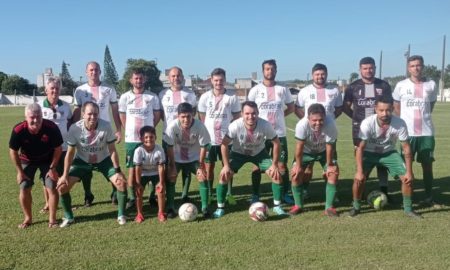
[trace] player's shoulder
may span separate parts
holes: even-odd
[[[85,91],[90,89],[90,87],[88,83],[84,83],[84,84],[78,86],[75,91],[80,90]]]
[[[57,130],[55,129],[59,130],[59,129],[56,124],[52,121],[47,119],[43,119],[42,122],[42,128],[48,130]]]
[[[170,88],[166,88],[162,90],[159,94],[159,98],[162,99],[162,97],[171,93],[171,89]]]
[[[101,82],[100,86],[99,84],[99,89],[104,90],[114,90],[115,92],[115,88],[113,86],[106,82]]]
[[[13,129],[14,133],[18,134],[24,132],[28,127],[28,125],[26,121],[23,121],[19,123],[14,126]]]

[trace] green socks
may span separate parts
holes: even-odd
[[[325,209],[327,209],[333,207],[333,203],[335,198],[336,190],[336,184],[331,184],[327,182],[326,187],[326,198]]]
[[[202,181],[204,182],[199,182],[199,190],[201,201],[201,206],[202,210],[208,208],[208,198],[209,200],[208,194],[208,190],[209,192],[207,181]]]
[[[224,207],[225,205],[226,194],[227,190],[226,188],[227,184],[224,184],[218,183],[217,187],[216,185],[216,189],[217,201],[218,207]]]
[[[125,215],[126,197],[126,191],[117,191],[118,210],[118,217]]]
[[[281,203],[281,200],[283,192],[283,185],[281,184],[273,183],[272,181],[272,188],[274,204],[277,205]]]
[[[182,198],[187,197],[188,195],[189,189],[191,182],[191,173],[189,171],[183,170],[182,171],[182,184],[183,188],[182,193]]]
[[[403,203],[404,211],[407,212],[411,212],[412,210],[412,200],[411,196],[409,196],[403,195]]]
[[[353,208],[357,210],[360,210],[361,208],[361,200],[359,199],[354,198],[353,201]]]
[[[293,185],[291,189],[292,189],[292,192],[295,203],[295,205],[301,207],[299,208],[303,208],[304,207],[303,198],[303,194],[304,188],[302,183],[301,185],[295,186]]]
[[[74,218],[71,203],[71,196],[69,192],[60,196],[61,200],[60,200],[64,213],[64,217],[67,219],[72,219]]]

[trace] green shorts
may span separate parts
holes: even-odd
[[[127,168],[131,168],[135,167],[133,161],[134,153],[137,147],[138,147],[142,144],[140,143],[125,143],[126,157],[126,166]]]
[[[245,163],[250,162],[257,166],[261,171],[262,172],[266,171],[272,164],[272,160],[270,156],[266,150],[265,149],[261,151],[261,152],[254,156],[245,155],[241,154],[231,151],[230,156],[230,166],[231,170],[235,173],[239,172],[238,171]]]
[[[436,160],[434,158],[435,140],[434,136],[421,136],[417,137],[410,137],[409,139],[411,150],[411,154],[413,158],[413,160],[415,160],[420,163],[431,163]]]
[[[283,163],[287,163],[288,161],[288,150],[287,141],[286,137],[279,137],[280,143],[280,147],[279,162]],[[270,155],[272,155],[273,145],[271,140],[266,140],[265,144],[266,150],[269,154]]]
[[[112,161],[110,157],[108,157],[99,163],[92,164],[88,163],[76,157],[73,161],[69,171],[69,176],[72,176],[80,178],[80,179],[88,175],[94,170],[99,172],[102,173],[107,180],[116,173]]]
[[[194,162],[182,163],[178,163],[176,162],[175,164],[177,172],[178,174],[180,170],[181,170],[185,172],[189,172],[193,174],[196,174],[198,169],[200,166],[200,165],[198,161],[192,161]]]
[[[159,175],[153,175],[151,176],[142,176],[141,179],[141,185],[145,190],[145,187],[150,181],[154,187],[159,183],[160,179],[159,180]]]
[[[324,151],[322,152],[313,154],[309,153],[303,153],[302,162],[302,168],[305,168],[313,164],[317,161],[319,162],[324,171],[327,169],[326,155],[326,151]],[[335,158],[333,161],[333,164],[337,165],[337,161]]]
[[[386,153],[382,154],[364,151],[363,156],[363,171],[365,174],[369,172],[376,166],[381,166],[387,168],[388,172],[394,179],[398,179],[400,176],[404,176],[406,173],[406,167],[404,162],[401,156],[397,151],[393,151]]]
[[[208,145],[207,152],[205,160],[206,163],[217,162],[218,160],[222,161],[221,145],[210,145],[212,144]],[[229,144],[228,149],[231,150],[231,145],[230,146]]]

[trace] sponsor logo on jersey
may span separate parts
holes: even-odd
[[[373,107],[375,104],[375,100],[373,99],[358,99],[357,104],[358,106],[369,107]]]
[[[259,108],[261,110],[275,111],[281,109],[281,104],[277,103],[272,103],[264,102],[266,103],[262,103]]]
[[[383,89],[378,88],[374,89],[376,90],[376,94],[379,95],[381,95],[383,91]]]
[[[414,99],[408,99],[406,103],[406,106],[409,107],[424,107],[426,102],[422,100]]]

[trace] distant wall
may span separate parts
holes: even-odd
[[[33,102],[37,102],[46,98],[46,96],[35,96],[35,97],[27,95],[6,95],[0,94],[0,104],[3,105],[25,105],[33,103]],[[73,97],[71,96],[60,96],[60,99],[67,102],[70,104],[74,103],[73,102]]]

